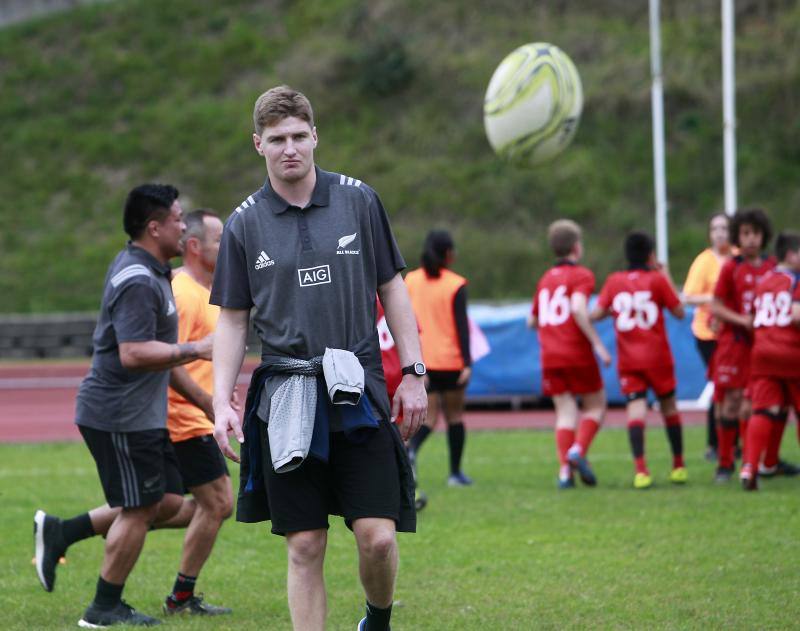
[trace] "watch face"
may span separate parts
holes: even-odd
[[[426,368],[423,362],[417,362],[413,365],[415,374],[421,376],[425,374],[426,372]]]

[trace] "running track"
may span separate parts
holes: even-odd
[[[88,362],[41,364],[25,362],[0,364],[0,443],[28,443],[58,441],[80,441],[81,437],[73,422],[75,397],[79,383],[87,371]],[[468,410],[465,415],[465,421],[469,429],[551,429],[553,422],[552,410],[514,410]],[[251,372],[258,363],[247,359],[238,383],[243,397]],[[624,426],[624,409],[611,409],[605,425],[616,427]],[[702,424],[706,414],[697,412],[682,412],[685,424]],[[660,423],[659,416],[651,411],[650,423]]]

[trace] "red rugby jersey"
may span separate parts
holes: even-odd
[[[610,311],[614,318],[617,345],[618,367],[620,371],[643,369],[674,364],[664,325],[662,308],[672,309],[680,304],[680,299],[665,276],[659,270],[634,269],[611,273],[601,291],[598,301],[599,306]]]
[[[792,304],[800,302],[800,275],[784,271],[770,270],[756,286],[754,304],[754,342],[751,360],[751,374],[756,375],[789,378],[800,378],[800,328],[791,321]]]
[[[591,344],[575,322],[571,312],[571,298],[574,293],[584,294],[588,300],[595,288],[595,276],[589,269],[568,261],[560,261],[543,275],[539,282],[533,299],[532,313],[538,320],[538,330],[543,368],[557,368],[592,365],[595,361]]]
[[[720,300],[727,307],[741,314],[751,314],[756,286],[766,273],[775,267],[776,262],[773,257],[761,257],[755,265],[740,256],[735,256],[727,261],[721,269],[713,295]],[[752,343],[752,338],[749,332],[742,327],[724,322],[718,338],[718,345],[722,347],[732,342],[739,342]]]
[[[376,322],[380,345],[382,362],[388,395],[391,402],[395,392],[402,379],[400,360],[398,352],[393,338],[386,322],[384,311],[379,299],[377,302],[377,307]]]

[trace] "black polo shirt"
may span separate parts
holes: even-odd
[[[110,432],[127,432],[166,428],[169,371],[131,371],[122,366],[119,355],[119,344],[123,342],[142,342],[155,340],[171,344],[177,342],[178,318],[171,287],[171,267],[161,263],[143,248],[129,244],[117,256],[109,267],[105,280],[100,312],[93,336],[93,353],[91,369],[79,388],[76,407],[76,424]]]
[[[358,179],[316,168],[316,184],[309,204],[304,209],[290,205],[273,190],[268,179],[263,188],[242,202],[225,225],[210,298],[212,304],[235,309],[255,309],[253,321],[262,343],[262,356],[281,355],[306,359],[323,354],[326,347],[352,350],[366,343],[369,347],[369,359],[364,366],[368,374],[383,380],[376,324],[376,289],[391,279],[406,266],[392,233],[387,215],[376,192]],[[378,407],[387,415],[386,404]]]

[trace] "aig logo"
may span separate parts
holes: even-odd
[[[317,267],[298,269],[299,283],[301,287],[311,286],[331,283],[330,269],[328,265],[322,265]]]

